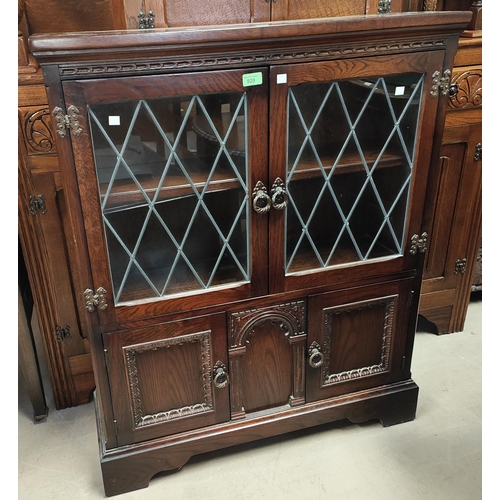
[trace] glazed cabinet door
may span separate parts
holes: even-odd
[[[267,293],[267,221],[251,209],[250,190],[267,173],[267,122],[258,118],[267,115],[267,74],[264,70],[238,71],[226,71],[67,82],[64,86],[67,111],[78,123],[70,135],[79,187],[94,287],[86,297],[90,309],[98,308],[101,325],[174,311],[191,309]]]
[[[227,371],[227,353],[225,321],[225,314],[211,315],[113,333],[104,336],[104,342],[114,416],[119,445],[138,442],[223,422],[229,419],[229,377]]]
[[[269,186],[273,199],[273,209],[270,213],[271,279],[271,293],[336,282],[341,283],[372,275],[384,275],[414,268],[416,262],[411,237],[419,235],[438,101],[433,72],[442,70],[443,52],[423,52],[400,56],[362,57],[337,61],[272,67],[270,74],[270,171]]]
[[[308,340],[306,384],[306,398],[307,402],[336,396],[402,380],[405,365],[409,366],[410,360],[405,357],[408,322],[407,322],[413,278],[370,286],[350,289],[335,292],[315,295],[309,298],[308,321]]]

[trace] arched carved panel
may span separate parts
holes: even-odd
[[[304,334],[305,322],[305,305],[303,301],[299,301],[258,309],[253,309],[231,314],[229,327],[231,347],[242,347],[249,342],[249,336],[256,331],[254,329],[266,321],[279,322],[284,334],[290,338],[299,335]]]
[[[477,107],[482,105],[482,70],[479,68],[463,72],[453,77],[450,89],[449,107],[455,109],[461,109],[471,107]]]
[[[246,418],[247,412],[266,411],[274,411],[284,405],[296,406],[305,403],[305,346],[306,342],[305,325],[306,309],[304,300],[233,313],[229,316],[229,334],[231,346],[229,350],[230,368],[230,375],[232,379],[231,402],[231,419]],[[256,384],[244,384],[248,378],[261,380]],[[250,372],[253,377],[247,377]]]

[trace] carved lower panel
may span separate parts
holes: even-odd
[[[214,404],[210,336],[210,332],[201,332],[180,337],[172,338],[124,348],[127,369],[128,373],[134,422],[137,428],[181,418],[187,417],[201,413],[214,410]],[[174,346],[181,346],[187,343],[198,343],[200,348],[202,379],[202,389],[204,401],[199,403],[177,408],[170,409],[153,414],[144,414],[141,396],[140,381],[138,370],[137,356],[144,352],[170,348]]]
[[[259,391],[259,387],[244,389],[245,370],[253,369],[258,370],[265,370],[266,366],[261,359],[252,358],[252,350],[249,344],[263,342],[266,337],[266,324],[279,328],[291,349],[290,365],[285,368],[281,366],[284,372],[293,373],[288,401],[278,401],[277,397],[274,402],[270,402],[265,411],[275,411],[285,403],[291,406],[296,406],[305,403],[305,346],[306,342],[305,327],[306,306],[304,300],[262,308],[232,313],[229,319],[229,335],[231,348],[229,349],[230,371],[232,380],[231,401],[231,420],[245,418],[248,411],[255,411],[245,409],[245,400],[248,395],[248,391]],[[279,342],[268,347],[272,350],[271,357],[283,359],[285,355],[284,351],[278,348]],[[277,332],[271,328],[272,333]]]
[[[391,296],[360,303],[352,304],[346,307],[342,306],[331,308],[325,312],[324,319],[325,336],[323,349],[324,355],[324,361],[322,365],[322,374],[321,381],[322,387],[325,387],[344,382],[390,371],[390,357],[394,333],[394,321],[397,296]],[[358,311],[365,311],[370,308],[377,307],[381,305],[385,305],[384,321],[379,363],[343,371],[336,373],[330,373],[331,344],[332,338],[335,334],[332,328],[332,319],[333,315],[347,314]]]

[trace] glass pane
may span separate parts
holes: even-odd
[[[418,74],[406,74],[391,77],[302,84],[288,89],[287,186],[289,197],[287,216],[285,251],[287,273],[348,263],[401,254],[406,222],[423,81],[423,76]]]
[[[204,289],[249,280],[246,93],[221,93],[216,94],[114,102],[94,105],[89,108],[93,147],[108,254],[116,303]]]

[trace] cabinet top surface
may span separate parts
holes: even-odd
[[[344,41],[349,38],[378,39],[390,37],[407,37],[432,35],[437,33],[458,34],[465,28],[471,17],[471,12],[414,12],[382,15],[372,15],[292,21],[179,28],[162,28],[147,30],[105,31],[34,35],[30,39],[30,49],[41,64],[111,57],[129,58],[141,51],[143,56],[146,48],[152,51],[147,57],[156,55],[166,48],[174,49],[185,48],[193,51],[222,50],[244,44],[276,43],[279,39],[298,45],[307,40]]]

